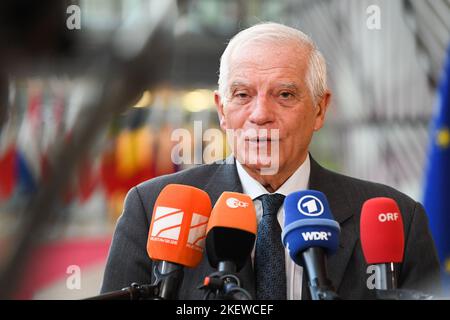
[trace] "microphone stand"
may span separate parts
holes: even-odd
[[[229,261],[224,261],[218,263],[218,271],[211,274],[209,276],[205,277],[203,285],[199,286],[198,289],[205,290],[204,300],[253,300],[249,292],[241,287],[241,282],[236,273],[236,263]]]
[[[377,289],[376,292],[376,299],[379,300],[432,300],[436,299],[436,297],[432,295],[426,294],[422,292],[413,290],[401,289],[395,289],[381,290]]]
[[[435,298],[433,295],[426,294],[422,292],[414,290],[404,289],[397,289],[397,279],[395,273],[395,263],[389,263],[375,264],[381,276],[376,278],[376,299],[379,300],[431,300]]]
[[[158,295],[159,288],[155,285],[140,285],[136,283],[132,283],[130,287],[127,287],[120,290],[110,292],[96,296],[85,299],[83,300],[159,300]]]
[[[178,291],[184,275],[183,267],[181,265],[165,261],[161,261],[154,265],[154,274],[156,278],[154,284],[149,285],[149,284],[140,285],[136,283],[132,283],[130,287],[127,287],[117,291],[110,292],[89,298],[84,300],[173,300],[177,298]]]
[[[389,290],[396,289],[397,287],[397,282],[395,272],[395,267],[394,263],[380,263],[382,264],[377,264],[373,265],[377,268],[377,272],[382,276],[376,277],[375,278],[375,282],[376,280],[375,286],[377,289],[384,290]]]
[[[335,291],[332,282],[326,277],[327,273],[325,259],[325,255],[322,249],[318,248],[310,248],[302,253],[303,260],[309,279],[308,283],[312,300],[341,300]]]

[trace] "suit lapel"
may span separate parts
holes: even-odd
[[[337,175],[323,168],[311,157],[311,168],[309,188],[323,192],[327,198],[333,215],[336,221],[340,224],[341,230],[339,247],[337,253],[329,257],[328,264],[329,275],[337,291],[338,290],[344,275],[345,270],[355,246],[357,238],[357,229],[353,216],[356,209],[352,207],[351,195],[348,192],[340,183]]]
[[[228,157],[224,163],[220,164],[215,172],[212,176],[207,184],[204,189],[210,196],[213,207],[217,200],[224,191],[238,192],[242,193],[243,191],[237,171],[236,165],[235,164],[234,159],[231,155],[230,157]]]

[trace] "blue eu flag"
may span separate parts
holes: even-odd
[[[447,59],[439,88],[437,103],[431,127],[431,141],[429,149],[429,155],[424,196],[424,205],[429,216],[430,226],[437,248],[443,273],[444,290],[448,295],[450,292],[450,95],[450,46],[447,53]]]

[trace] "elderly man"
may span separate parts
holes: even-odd
[[[223,191],[245,192],[254,200],[260,228],[273,238],[258,235],[254,252],[243,269],[239,273],[246,289],[257,299],[308,299],[307,281],[302,268],[292,262],[282,246],[279,235],[284,217],[281,208],[284,197],[292,192],[305,189],[319,190],[327,196],[332,211],[341,228],[339,251],[328,260],[329,275],[340,297],[344,299],[374,298],[373,292],[367,286],[368,275],[359,240],[359,221],[362,204],[368,199],[375,197],[388,197],[396,200],[403,215],[406,244],[403,262],[398,272],[398,285],[402,288],[429,291],[439,284],[439,264],[423,207],[417,202],[389,187],[344,176],[324,169],[309,155],[308,150],[314,132],[323,126],[331,94],[326,85],[326,65],[323,57],[309,37],[298,30],[275,23],[263,23],[241,31],[229,43],[221,58],[219,84],[215,97],[221,128],[228,131],[255,133],[236,135],[238,143],[232,143],[234,161],[200,166],[174,174],[147,181],[130,190],[127,196],[123,213],[117,225],[105,273],[102,292],[121,289],[133,282],[152,283],[152,261],[147,257],[146,244],[153,206],[158,195],[164,186],[171,183],[191,185],[206,190],[214,204]],[[185,270],[184,280],[179,293],[180,299],[202,299],[202,292],[195,289],[207,275],[213,272],[205,258],[197,268]],[[276,169],[271,172],[265,171],[268,167]],[[264,148],[268,152],[258,152]]]

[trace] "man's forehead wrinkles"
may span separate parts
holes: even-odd
[[[246,86],[250,84],[249,82],[245,81],[233,81],[230,86],[233,87],[242,86]]]
[[[298,89],[298,85],[296,83],[292,82],[281,82],[277,83],[278,86],[289,89]]]
[[[271,83],[275,86],[276,86],[289,89],[298,89],[298,85],[294,82],[290,81],[285,81],[281,80],[279,81],[274,81]],[[241,86],[250,86],[251,84],[250,82],[244,81],[233,81],[230,85],[231,88],[233,88]]]
[[[247,69],[252,69],[258,71],[258,72],[271,71],[279,69],[298,69],[299,67],[298,65],[294,64],[289,64],[281,66],[261,66],[250,64],[246,64],[242,65],[238,64],[239,65],[232,65],[230,69],[232,73],[235,70],[244,71]]]

